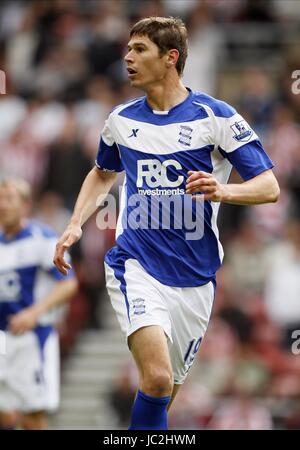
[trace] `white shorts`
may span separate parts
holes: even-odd
[[[47,338],[42,353],[37,335],[33,332],[28,332],[21,335],[14,335],[9,332],[5,332],[5,353],[0,355],[0,411],[19,411],[23,412],[46,411],[53,411],[58,408],[59,400],[59,345],[57,333],[53,330]]]
[[[202,286],[187,288],[174,287],[163,285],[147,273],[136,259],[127,259],[123,271],[116,272],[105,262],[106,282],[108,292],[122,330],[126,338],[139,328],[152,325],[161,325],[167,337],[175,384],[180,384],[184,382],[208,326],[214,299],[215,288],[212,282]]]

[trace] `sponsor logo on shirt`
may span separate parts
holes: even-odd
[[[177,188],[183,183],[184,179],[183,175],[179,175],[174,179],[169,179],[167,168],[172,167],[178,170],[182,170],[182,167],[180,163],[174,159],[166,160],[162,162],[157,159],[147,159],[143,160],[137,160],[137,187],[142,188],[144,181],[149,188],[167,187],[165,188]]]
[[[19,273],[14,271],[4,273],[0,274],[0,301],[6,302],[9,301],[18,301],[21,290],[21,285]]]

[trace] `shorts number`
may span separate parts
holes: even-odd
[[[195,338],[189,342],[189,345],[186,353],[184,359],[184,361],[188,371],[192,364],[195,358],[197,352],[200,346],[202,339],[202,337],[200,337],[200,338],[196,340],[196,338]]]

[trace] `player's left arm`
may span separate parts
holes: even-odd
[[[199,172],[191,171],[188,172],[189,177],[186,186],[186,193],[193,194],[200,191],[204,195],[193,195],[193,199],[201,199],[208,200],[239,205],[251,205],[275,202],[278,200],[280,191],[278,183],[271,169],[269,169],[248,180],[239,184],[221,184],[214,176],[209,173],[198,171]]]
[[[218,102],[218,110],[216,114],[210,114],[211,133],[210,138],[221,158],[228,161],[236,169],[244,181],[239,184],[222,184],[213,174],[200,171],[195,172],[189,171],[186,187],[186,192],[190,194],[200,193],[204,195],[193,195],[194,199],[204,198],[204,200],[208,200],[239,205],[251,205],[275,202],[278,200],[280,192],[279,185],[272,171],[273,163],[267,154],[263,146],[255,132],[239,113],[224,102]]]
[[[65,303],[73,297],[77,290],[77,282],[76,278],[69,278],[71,279],[57,281],[54,286],[46,296],[40,301],[12,316],[9,323],[9,331],[16,335],[24,333],[31,330],[36,327],[41,316],[52,309]]]

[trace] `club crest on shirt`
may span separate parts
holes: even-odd
[[[233,137],[236,141],[241,142],[247,142],[250,138],[252,136],[253,132],[245,120],[240,120],[242,121],[236,121],[231,127],[234,133]]]
[[[194,130],[190,127],[186,125],[180,125],[180,129],[178,142],[186,146],[190,146],[192,137],[191,135],[193,131]]]
[[[140,315],[144,313],[145,313],[145,299],[141,298],[137,298],[133,300],[132,301],[134,313],[136,315]]]

